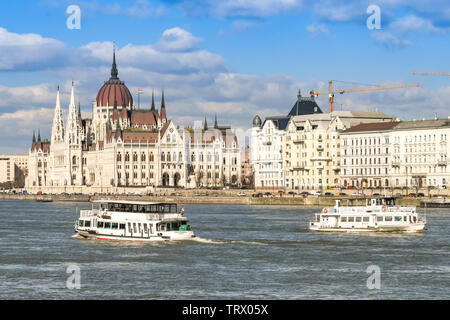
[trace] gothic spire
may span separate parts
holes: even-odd
[[[154,97],[154,93],[152,90],[152,98],[151,111],[155,111],[155,106]]]
[[[37,142],[41,142],[40,129],[38,131],[38,137]]]
[[[60,96],[59,87],[58,85],[58,90],[57,92],[53,123],[51,139],[52,143],[58,141],[62,141],[64,138],[64,124],[62,111],[60,103]]]
[[[214,128],[217,129],[218,128],[217,113],[215,115]]]
[[[35,130],[33,130],[33,135],[32,142],[35,143],[36,141],[35,134]]]
[[[115,51],[115,46],[114,44],[113,51],[113,61],[111,71],[111,78],[114,79],[118,79],[118,72],[116,64]]]
[[[160,114],[160,118],[162,119],[166,119],[166,112],[165,103],[164,94],[164,90],[163,88],[162,93],[161,107]]]
[[[207,131],[208,129],[207,120],[205,115],[204,124],[204,130]]]

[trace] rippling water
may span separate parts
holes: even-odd
[[[77,209],[91,207],[86,203],[41,203],[26,201],[0,200],[0,299],[450,299],[450,209],[427,209],[428,226],[424,234],[337,234],[308,232],[307,225],[317,208],[285,206],[204,205],[185,205],[186,213],[198,240],[174,243],[144,244],[77,239],[73,237],[73,224],[78,216]],[[367,280],[370,275],[366,271],[371,264],[381,269],[381,289],[368,290]],[[80,270],[80,289],[67,289],[66,282],[70,275],[66,273],[68,265],[77,265]]]

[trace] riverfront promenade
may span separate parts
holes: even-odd
[[[346,199],[353,198],[353,205],[365,205],[365,200],[361,197],[344,197],[322,196],[309,196],[305,197],[296,195],[296,196],[289,195],[266,197],[252,197],[253,192],[249,192],[244,196],[239,196],[231,194],[225,195],[211,192],[207,193],[203,192],[203,194],[187,194],[179,193],[175,196],[167,195],[163,196],[159,195],[151,196],[125,195],[45,195],[44,198],[50,198],[54,201],[87,202],[102,199],[111,199],[132,200],[156,202],[174,202],[182,204],[210,204],[227,205],[231,204],[254,205],[292,205],[315,206],[331,206],[335,205],[335,200],[340,199],[344,199],[341,205],[346,205]],[[0,199],[30,200],[34,201],[44,196],[39,195],[5,194],[0,194]],[[408,205],[419,206],[421,200],[429,198],[417,197],[401,197],[396,201],[400,205]]]

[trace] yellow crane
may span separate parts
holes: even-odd
[[[329,80],[329,92],[319,92],[311,91],[309,95],[316,97],[320,95],[329,95],[329,112],[332,112],[334,109],[334,95],[339,94],[355,92],[362,92],[369,91],[384,90],[400,88],[419,87],[419,83],[405,84],[390,85],[374,86],[362,87],[342,89],[333,89],[332,84],[333,80]]]

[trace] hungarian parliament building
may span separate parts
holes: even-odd
[[[181,187],[188,188],[239,185],[241,180],[241,162],[240,149],[236,135],[232,132],[230,127],[219,126],[216,119],[213,127],[208,127],[206,119],[201,127],[183,128],[168,120],[163,90],[159,111],[155,107],[155,103],[153,93],[151,108],[144,109],[136,108],[131,94],[124,82],[119,79],[114,51],[110,79],[101,87],[93,104],[91,119],[81,118],[80,106],[76,107],[74,85],[72,85],[67,121],[64,123],[58,87],[51,135],[51,139],[41,139],[39,131],[37,139],[34,132],[28,160],[28,174],[25,187],[31,192],[38,191],[53,193],[62,192],[120,192],[121,187]]]

